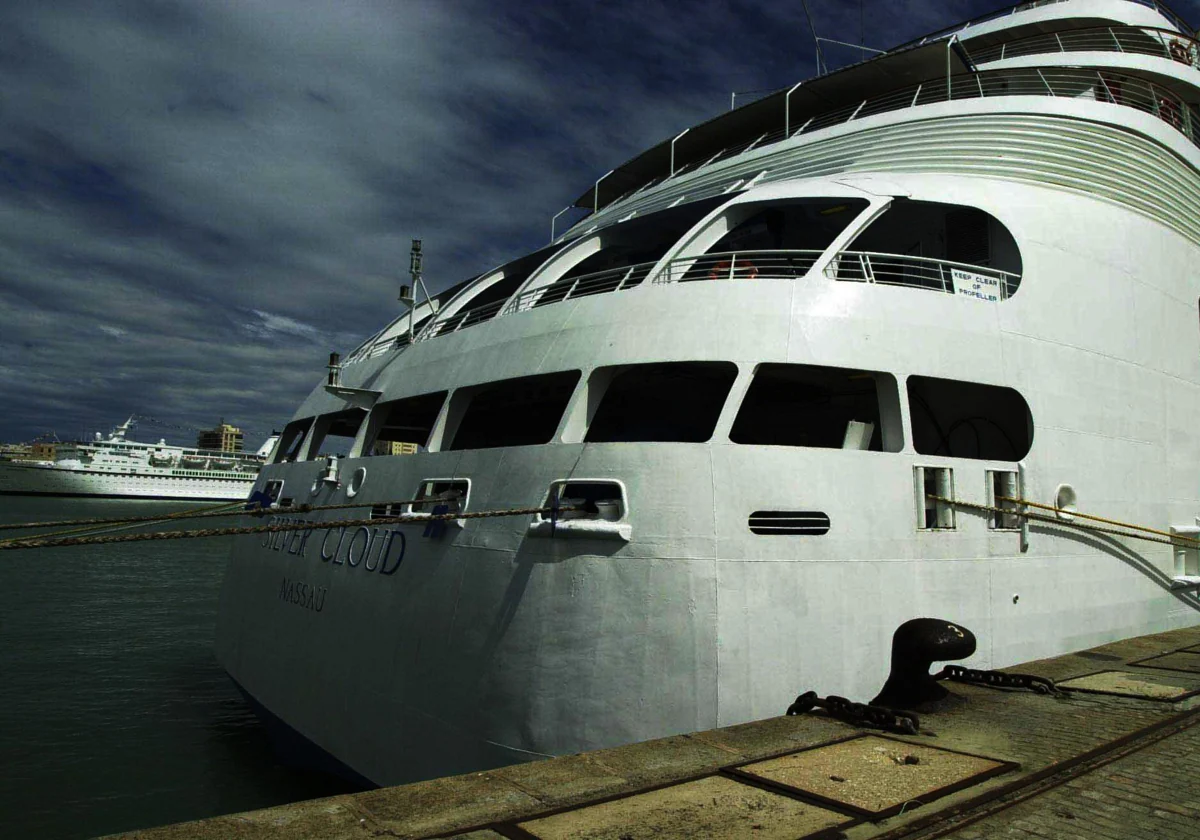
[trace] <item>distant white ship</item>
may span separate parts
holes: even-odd
[[[134,421],[132,416],[103,439],[98,432],[94,441],[58,445],[54,460],[18,460],[0,461],[0,494],[113,497],[192,500],[240,500],[248,496],[258,474],[277,438],[271,436],[256,453],[229,452],[170,446],[162,439],[156,444],[134,442],[125,438]]]

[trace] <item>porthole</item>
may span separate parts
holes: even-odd
[[[1054,506],[1058,509],[1055,514],[1061,519],[1067,521],[1071,521],[1075,518],[1071,513],[1077,510],[1077,495],[1075,490],[1071,484],[1060,484],[1055,490]]]
[[[353,474],[347,488],[347,497],[352,498],[356,496],[365,481],[366,475],[366,467],[359,467]]]

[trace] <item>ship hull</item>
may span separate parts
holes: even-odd
[[[108,473],[58,467],[25,465],[18,462],[0,462],[0,494],[15,495],[209,501],[235,501],[247,498],[254,481],[187,477],[140,472]]]

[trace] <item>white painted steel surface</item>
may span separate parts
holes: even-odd
[[[891,631],[908,618],[937,615],[971,627],[981,642],[971,666],[996,667],[1198,622],[1196,594],[1171,589],[1175,560],[1170,546],[1112,540],[1038,524],[1019,530],[989,530],[987,516],[959,510],[954,530],[917,530],[913,467],[949,467],[960,499],[986,503],[990,470],[1020,471],[1028,498],[1050,503],[1061,484],[1074,487],[1079,509],[1163,529],[1194,525],[1200,512],[1200,327],[1196,321],[1200,287],[1200,149],[1154,115],[1095,102],[997,96],[878,115],[691,171],[578,225],[576,232],[711,191],[713,185],[769,168],[768,178],[730,201],[857,195],[870,205],[802,276],[671,283],[653,281],[722,210],[711,213],[634,286],[513,311],[345,366],[342,384],[383,391],[381,402],[538,373],[580,370],[581,381],[550,444],[474,450],[444,449],[445,407],[428,450],[412,456],[348,458],[339,465],[342,487],[318,481],[324,462],[274,463],[258,481],[283,480],[283,495],[322,504],[346,501],[345,479],[361,466],[368,471],[354,501],[406,500],[429,478],[471,480],[470,511],[537,506],[562,479],[621,481],[626,505],[618,527],[554,538],[531,517],[481,519],[426,537],[424,524],[404,525],[404,561],[370,571],[315,532],[306,547],[249,537],[238,541],[222,593],[217,648],[221,662],[244,689],[294,730],[377,784],[394,783],[779,715],[805,689],[869,700],[887,675]],[[896,197],[980,208],[1004,224],[1020,247],[1020,286],[1005,299],[983,300],[882,283],[842,282],[825,270]],[[731,443],[733,420],[758,365],[768,361],[889,372],[900,385],[904,445],[896,453]],[[589,376],[598,367],[665,361],[735,362],[738,376],[708,443],[581,443]],[[1020,463],[922,455],[915,451],[904,382],[913,375],[1014,387],[1028,402],[1035,428],[1031,451]],[[746,517],[764,509],[824,512],[831,524],[824,535],[764,536],[750,533]],[[1164,25],[1155,10],[1138,4],[1063,0],[1052,19],[1126,5]],[[346,404],[318,386],[294,415],[305,418],[344,410]]]

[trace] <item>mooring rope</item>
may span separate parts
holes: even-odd
[[[1180,539],[1187,540],[1192,538],[1184,537],[1165,531],[1079,512],[1079,511],[1060,508],[1020,498],[1004,497],[996,497],[1001,500],[1015,503],[1020,505],[1042,509],[1116,526],[1143,531],[1172,539]]]
[[[1109,528],[1066,520],[1058,517],[976,503],[929,494],[928,498],[958,507],[1009,515],[1021,518],[1068,527],[1090,532],[1107,534],[1174,546],[1182,546],[1192,548],[1200,548],[1200,540],[1180,535],[1167,534],[1167,538]],[[1085,517],[1076,511],[1037,505],[1071,516]],[[1124,526],[1137,528],[1153,533],[1165,533],[1141,526]],[[1099,517],[1086,516],[1090,519],[1099,519]]]
[[[567,506],[525,508],[472,512],[456,512],[441,514],[413,514],[365,519],[273,523],[269,525],[111,535],[16,539],[0,544],[0,551],[36,548],[59,547],[226,536],[306,530],[321,530],[356,527],[375,527],[413,522],[427,523],[433,521],[526,515],[545,513],[556,514],[576,508]],[[278,509],[291,512],[296,508]]]
[[[277,508],[273,507],[259,507],[248,510],[234,510],[247,504],[246,500],[224,504],[214,508],[200,508],[169,514],[160,514],[132,517],[101,519],[87,519],[0,524],[0,530],[71,526],[120,524],[198,518],[238,516],[260,516],[287,513],[305,513],[313,511],[424,503],[436,503],[444,501],[432,496],[420,499],[393,501],[350,503],[333,505],[313,505],[303,504]]]

